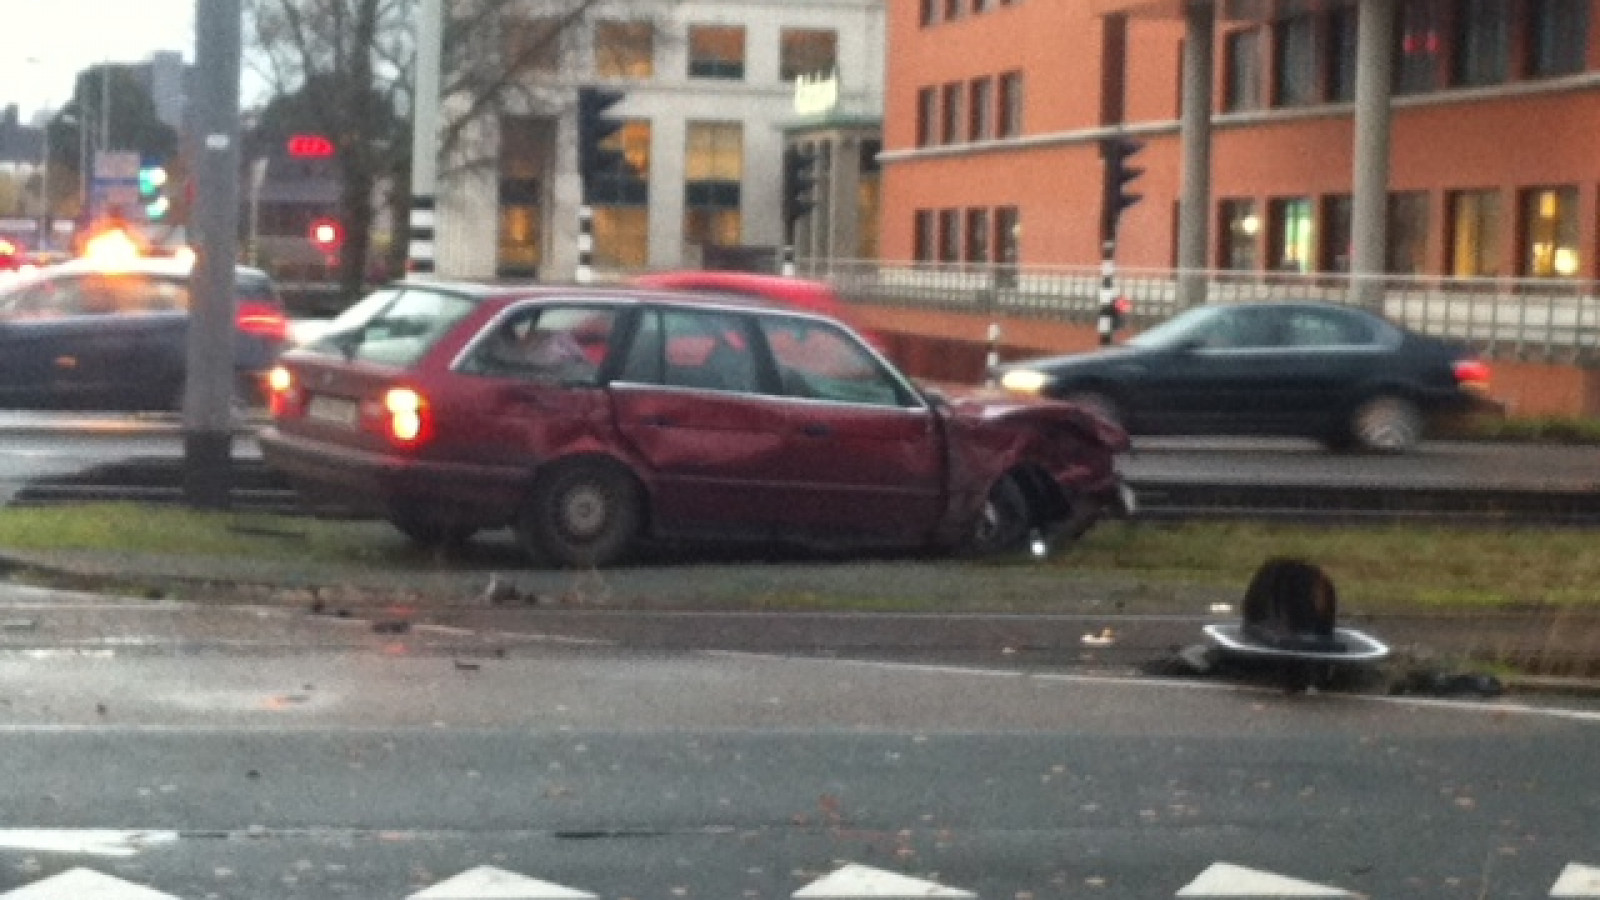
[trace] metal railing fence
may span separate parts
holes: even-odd
[[[1382,315],[1420,332],[1458,340],[1490,358],[1578,364],[1600,363],[1600,283],[1567,279],[1453,279],[1430,276],[1384,276],[1382,282]],[[1029,317],[1094,325],[1101,277],[1098,267],[1028,267],[964,264],[914,264],[859,260],[804,260],[796,263],[800,275],[830,282],[845,301],[993,316]],[[1349,275],[1227,271],[1188,273],[1172,270],[1119,269],[1114,284],[1133,304],[1127,326],[1137,331],[1179,312],[1178,281],[1185,274],[1204,276],[1208,304],[1301,300],[1356,306],[1356,280]]]

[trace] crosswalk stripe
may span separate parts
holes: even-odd
[[[1216,863],[1209,867],[1196,879],[1177,892],[1177,897],[1354,897],[1355,895],[1342,889],[1313,883],[1276,874],[1226,863]]]
[[[411,895],[407,900],[595,900],[596,895],[489,866],[479,866]]]
[[[856,864],[847,864],[829,875],[797,891],[792,895],[795,900],[844,900],[848,898],[894,898],[898,900],[915,900],[919,898],[947,898],[953,900],[960,898],[976,898],[975,894],[929,881]]]
[[[1600,897],[1600,868],[1570,862],[1564,869],[1556,883],[1551,887],[1550,896],[1554,898],[1577,898]]]
[[[0,900],[180,900],[174,896],[85,868],[80,867],[0,895]]]

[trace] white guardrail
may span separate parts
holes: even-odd
[[[1386,276],[1383,280],[1383,315],[1420,332],[1458,340],[1493,358],[1589,364],[1600,362],[1600,283],[1562,279],[1446,279],[1435,277]],[[830,282],[845,301],[991,315],[1046,318],[1092,325],[1097,314],[1101,275],[1098,267],[1054,268],[926,264],[890,264],[873,261],[811,260],[796,264],[800,275]],[[1207,303],[1305,300],[1355,306],[1353,282],[1349,275],[1204,271]],[[1120,270],[1116,273],[1115,288],[1132,302],[1131,327],[1138,330],[1178,312],[1178,270]]]

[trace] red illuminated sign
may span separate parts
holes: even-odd
[[[322,135],[306,134],[297,134],[290,137],[287,142],[287,149],[290,156],[298,158],[311,158],[328,157],[334,155],[334,147],[331,141]]]

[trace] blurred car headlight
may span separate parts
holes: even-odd
[[[1031,369],[1013,369],[1004,373],[1001,379],[1001,385],[1006,389],[1018,393],[1037,394],[1050,382],[1049,376],[1040,371]]]

